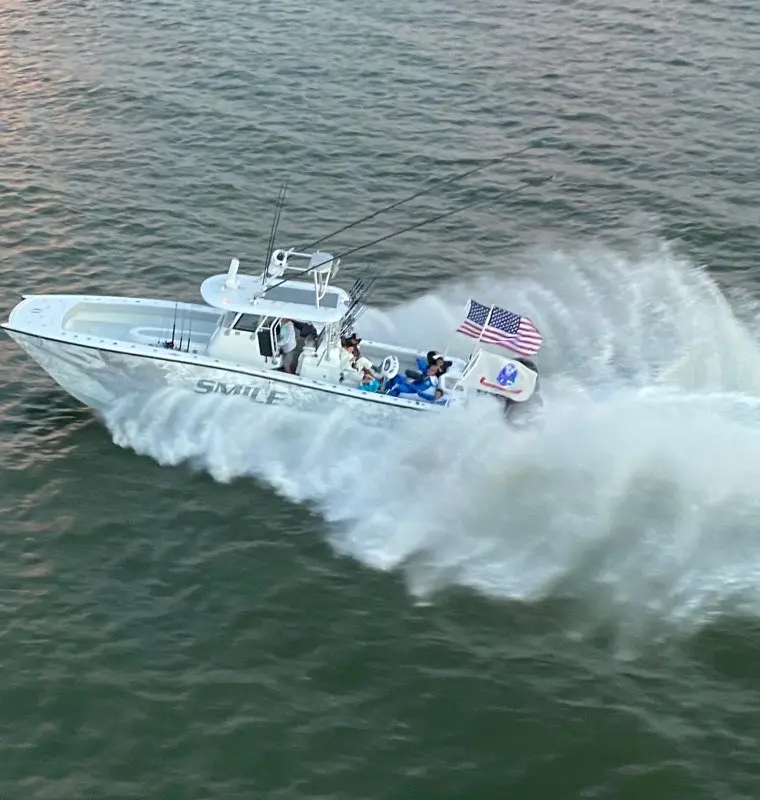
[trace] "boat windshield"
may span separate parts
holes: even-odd
[[[261,320],[261,316],[250,314],[241,314],[233,326],[233,329],[248,332],[255,332],[259,327]]]

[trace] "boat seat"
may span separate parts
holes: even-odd
[[[316,348],[307,344],[303,344],[300,348],[297,361],[296,374],[301,375],[304,364],[312,361],[316,359]]]

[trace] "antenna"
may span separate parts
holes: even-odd
[[[225,282],[225,286],[230,289],[235,289],[239,288],[239,281],[237,277],[239,266],[239,261],[237,258],[233,258],[228,269],[228,274]]]

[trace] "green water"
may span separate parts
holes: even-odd
[[[307,798],[756,798],[760,792],[760,489],[760,359],[756,254],[760,251],[760,11],[750,3],[686,2],[472,2],[196,2],[8,0],[0,8],[0,252],[6,313],[24,292],[90,292],[198,300],[201,280],[240,257],[241,267],[262,265],[277,191],[290,180],[278,243],[303,245],[438,178],[531,144],[530,151],[336,237],[329,245],[338,253],[429,215],[553,174],[554,178],[345,259],[343,285],[374,264],[384,272],[359,331],[422,347],[467,348],[453,334],[468,296],[530,314],[546,337],[539,361],[547,404],[546,425],[517,438],[490,417],[400,421],[386,429],[346,414],[316,418],[234,402],[224,407],[185,394],[126,398],[102,421],[67,396],[7,338],[0,348],[1,607],[0,796],[3,800]]]

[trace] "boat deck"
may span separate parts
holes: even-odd
[[[192,303],[176,303],[147,299],[70,296],[34,296],[26,299],[13,310],[11,322],[32,333],[59,335],[61,331],[78,337],[91,337],[106,346],[125,347],[165,347],[168,342],[174,342],[174,352],[190,353],[198,357],[208,356],[209,346],[226,312]],[[399,360],[399,374],[418,373],[417,357],[423,355],[414,349],[367,340],[360,343],[361,354],[372,362],[374,374],[380,379],[380,367],[385,357],[394,356]],[[248,358],[248,340],[254,334],[247,334],[240,351],[226,354],[220,360],[266,370],[279,368],[278,361],[262,360],[257,346],[249,348],[252,358]],[[330,383],[359,386],[361,375],[351,370],[347,373],[336,370],[334,377],[325,375],[319,379]],[[441,389],[450,391],[465,365],[461,359],[453,359],[454,365],[441,381]],[[305,342],[298,336],[298,351]]]
[[[66,331],[108,339],[116,343],[126,342],[147,345],[157,345],[173,339],[176,349],[192,352],[204,352],[221,316],[221,311],[188,304],[177,304],[176,311],[173,306],[159,306],[113,305],[98,303],[89,303],[85,301],[76,305],[66,316],[63,326]]]

